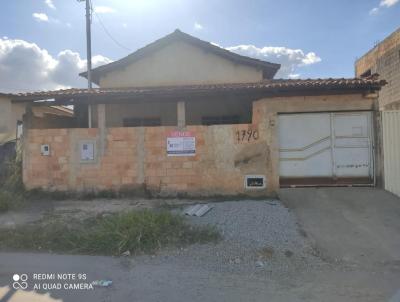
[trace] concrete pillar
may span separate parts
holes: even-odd
[[[24,184],[26,184],[28,180],[28,176],[27,173],[30,160],[29,147],[29,137],[28,139],[29,130],[32,129],[33,123],[33,115],[32,106],[28,105],[25,110],[25,114],[23,116],[23,125],[22,146],[22,179]]]
[[[267,190],[269,195],[274,196],[279,192],[280,185],[279,180],[279,140],[277,128],[278,116],[276,112],[272,111],[268,111],[268,107],[263,120],[258,125],[261,136],[265,135],[266,145],[267,162],[266,169],[266,180]]]
[[[185,102],[183,101],[179,101],[177,104],[177,124],[178,128],[184,128],[186,125]]]
[[[145,144],[145,128],[143,127],[139,127],[137,131],[137,142],[136,146],[137,150],[137,173],[136,180],[137,184],[141,186],[145,184],[145,159],[146,155]]]
[[[89,103],[88,106],[88,128],[92,128],[92,107]]]
[[[103,155],[105,151],[106,137],[106,113],[105,104],[98,104],[97,107],[97,121],[99,132],[99,155],[101,156]]]

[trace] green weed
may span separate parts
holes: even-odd
[[[97,217],[88,219],[83,222],[63,222],[59,220],[49,221],[40,224],[19,227],[11,230],[4,229],[0,231],[0,248],[6,249],[54,251],[56,252],[88,254],[111,255],[119,255],[127,251],[131,253],[147,253],[155,251],[167,246],[182,246],[195,243],[203,243],[213,241],[217,241],[220,237],[219,233],[212,227],[195,227],[188,224],[184,217],[165,211],[142,210]]]

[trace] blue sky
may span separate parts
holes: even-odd
[[[92,0],[98,15],[111,34],[122,44],[133,51],[171,32],[176,28],[205,40],[241,53],[289,65],[285,76],[306,78],[327,77],[352,77],[354,73],[354,61],[373,46],[376,41],[380,41],[400,26],[400,0],[282,0],[278,1],[266,0],[216,0],[210,1],[192,0]],[[79,85],[83,82],[74,79],[74,72],[84,69],[85,49],[85,36],[84,3],[79,3],[75,0],[15,0],[3,2],[0,14],[0,54],[0,90],[30,89],[28,71],[34,69],[25,65],[34,64],[35,68],[47,63],[39,80],[33,80],[32,85],[45,89],[51,89]],[[94,15],[93,26],[93,54],[98,55],[96,65],[126,56],[129,51],[115,44],[104,32]],[[9,72],[7,79],[13,78],[22,82],[17,85],[9,80],[3,80]],[[76,70],[68,70],[70,64],[76,64]],[[44,73],[51,73],[51,77]]]

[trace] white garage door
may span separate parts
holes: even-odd
[[[285,179],[313,179],[317,182],[327,180],[338,181],[345,179],[351,182],[369,182],[372,178],[373,173],[371,121],[371,112],[346,112],[344,113],[283,114],[279,116],[280,169],[280,178]]]

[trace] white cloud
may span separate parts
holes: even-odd
[[[289,73],[288,78],[292,79],[296,79],[300,78],[300,74],[290,74]]]
[[[71,50],[66,50],[62,51],[55,57],[49,54],[47,50],[41,49],[38,45],[21,40],[4,39],[0,39],[0,92],[32,91],[64,88],[73,87],[86,87],[86,80],[78,75],[81,72],[86,70],[86,60],[82,59],[78,53]],[[94,67],[111,62],[111,60],[101,55],[97,55],[92,58]]]
[[[203,25],[197,22],[195,22],[194,25],[194,29],[200,31],[198,30],[202,30],[204,28]]]
[[[378,14],[379,10],[380,9],[376,7],[372,9],[371,9],[369,13],[370,15],[374,15]]]
[[[381,0],[379,4],[379,7],[375,7],[371,9],[369,13],[371,15],[375,15],[379,13],[380,8],[389,8],[393,6],[399,2],[400,0]]]
[[[305,53],[300,49],[292,49],[284,47],[274,47],[268,46],[260,48],[253,45],[239,45],[237,46],[228,47],[225,49],[242,55],[251,57],[274,63],[278,63],[282,65],[276,76],[278,78],[285,78],[290,77],[295,78],[300,77],[300,74],[295,71],[304,66],[311,65],[320,62],[322,59],[313,52]]]
[[[33,13],[32,15],[35,20],[39,22],[49,22],[49,20],[48,16],[44,13]]]
[[[398,0],[381,0],[380,5],[381,6],[386,7],[390,7],[394,5],[400,1]]]
[[[55,4],[54,6],[53,0],[45,0],[45,4],[50,8],[52,9],[56,9]]]
[[[97,6],[95,7],[94,8],[94,12],[100,14],[115,13],[116,11],[116,10],[110,7],[104,6]]]
[[[33,13],[32,15],[35,20],[39,22],[44,22],[56,24],[63,24],[67,27],[72,27],[71,23],[64,23],[58,19],[51,17],[48,16],[44,13]]]

